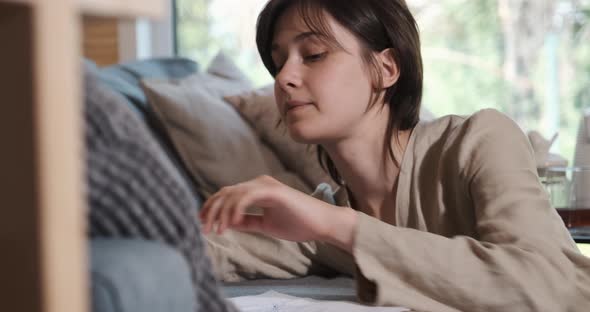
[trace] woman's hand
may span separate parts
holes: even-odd
[[[204,225],[204,232],[208,234],[216,223],[217,233],[221,234],[227,228],[244,231],[259,232],[283,239],[294,241],[307,241],[316,240],[332,242],[338,245],[347,244],[346,239],[352,245],[352,234],[356,220],[356,214],[350,208],[334,206],[285,185],[269,176],[262,176],[252,180],[223,188],[208,199],[203,205],[200,217]],[[245,214],[246,209],[253,206],[263,209],[263,215],[253,215]]]

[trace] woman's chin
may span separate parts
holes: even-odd
[[[308,129],[299,125],[295,125],[291,124],[293,125],[289,125],[288,129],[290,137],[295,141],[299,143],[306,144],[320,144],[321,139],[318,137],[317,132],[311,131],[311,129]]]

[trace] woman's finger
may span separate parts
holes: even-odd
[[[208,214],[209,208],[213,202],[217,200],[220,196],[220,192],[217,192],[212,195],[202,204],[201,209],[199,213],[199,216],[202,221],[206,219],[206,215]]]
[[[219,197],[208,206],[205,218],[205,223],[204,232],[208,234],[211,230],[214,224],[216,223],[219,212],[223,207],[224,199],[223,197]]]
[[[249,205],[251,198],[248,194],[247,188],[244,185],[239,191],[235,190],[233,194],[231,199],[226,199],[224,211],[222,211],[220,218],[220,228],[222,232],[228,227],[233,224],[237,216],[241,215],[242,206]]]
[[[257,203],[256,196],[254,193],[256,191],[251,191],[247,192],[244,192],[237,203],[236,202],[235,208],[233,212],[231,220],[231,224],[238,224],[242,222],[244,215],[245,217],[245,212],[248,207]]]
[[[237,194],[232,194],[230,198],[225,198],[224,203],[222,210],[221,208],[217,219],[219,221],[218,226],[217,233],[218,235],[222,234],[224,230],[228,227],[229,223],[229,221],[231,218],[235,209],[236,203],[235,205],[236,199],[233,198],[239,197],[235,195]]]

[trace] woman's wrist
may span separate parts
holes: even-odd
[[[356,212],[352,208],[344,207],[337,207],[337,212],[332,215],[331,221],[324,240],[325,241],[342,249],[352,254],[354,244],[354,240],[358,217]]]

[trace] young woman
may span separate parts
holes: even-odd
[[[333,204],[299,192],[267,176],[224,188],[207,200],[200,216],[207,234],[217,225],[217,232],[208,234],[209,250],[221,278],[227,280],[258,277],[287,278],[322,272],[329,268],[355,275],[359,301],[376,305],[394,305],[429,311],[586,311],[590,305],[590,260],[580,254],[539,181],[532,151],[526,137],[513,121],[494,110],[483,110],[469,117],[447,116],[428,123],[418,123],[422,88],[422,67],[418,29],[404,0],[271,0],[260,14],[257,28],[257,45],[264,64],[274,77],[277,107],[292,138],[300,143],[317,144],[320,156],[334,179],[342,186],[334,195],[337,202]],[[263,215],[244,214],[249,206],[262,207]]]

